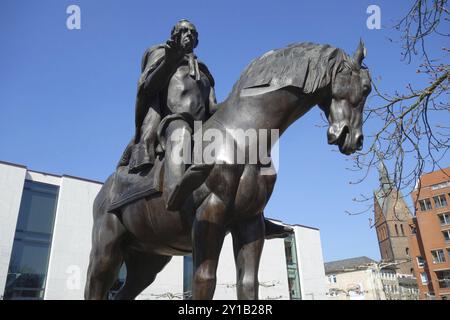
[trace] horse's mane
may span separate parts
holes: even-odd
[[[327,45],[321,45],[308,42],[292,44],[284,48],[270,51],[258,58],[252,61],[249,65],[242,73],[240,78],[233,88],[233,92],[238,92],[242,89],[256,87],[272,86],[279,88],[290,86],[295,86],[301,88],[304,93],[311,93],[328,85],[334,77],[338,70],[341,63],[346,62],[351,63],[351,59],[343,50]]]

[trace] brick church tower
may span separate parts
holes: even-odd
[[[376,229],[380,251],[382,261],[395,263],[398,274],[412,275],[413,273],[408,241],[409,229],[408,219],[412,217],[409,209],[404,200],[402,192],[396,189],[391,182],[386,168],[382,160],[378,169],[380,185],[379,189],[374,191],[374,215],[375,221],[374,225]]]

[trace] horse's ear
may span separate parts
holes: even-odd
[[[361,38],[359,44],[359,45],[353,57],[354,62],[357,67],[361,67],[363,59],[365,58],[367,52],[364,44]]]

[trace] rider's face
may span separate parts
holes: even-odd
[[[179,35],[179,43],[185,52],[192,52],[195,47],[197,40],[197,32],[194,26],[191,24],[187,22],[182,22],[179,27],[180,32]]]

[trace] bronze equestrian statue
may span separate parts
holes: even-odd
[[[234,139],[230,150],[229,145],[220,146],[214,151],[215,161],[184,166],[169,163],[171,151],[177,143],[190,145],[193,131],[192,121],[204,121],[202,131],[214,130],[224,135],[235,130],[279,130],[280,135],[295,121],[318,104],[329,121],[328,144],[337,144],[342,154],[349,155],[363,148],[362,115],[365,101],[371,90],[369,70],[363,64],[365,48],[361,41],[353,57],[334,46],[302,43],[271,51],[256,59],[247,67],[225,101],[216,105],[212,77],[192,53],[198,41],[193,25],[183,20],[179,24],[181,36],[156,49],[162,57],[151,57],[152,51],[144,56],[143,73],[139,82],[145,93],[145,84],[164,87],[163,82],[175,82],[174,87],[181,91],[189,89],[176,82],[183,78],[197,82],[197,94],[187,99],[193,104],[179,104],[185,98],[180,91],[178,96],[167,95],[170,89],[158,89],[137,101],[136,134],[128,146],[115,173],[109,177],[95,199],[92,247],[85,291],[85,299],[106,299],[109,291],[117,278],[120,267],[125,262],[127,273],[125,283],[113,298],[118,299],[133,299],[154,281],[156,276],[170,260],[172,256],[193,254],[193,299],[213,299],[216,283],[216,268],[225,235],[231,232],[236,265],[238,299],[258,299],[258,268],[265,238],[271,238],[266,229],[274,227],[263,219],[263,211],[274,188],[276,174],[268,174],[261,158],[252,163],[247,156],[243,163],[236,161],[236,150],[242,150],[248,155],[253,148],[246,139]],[[116,187],[120,176],[142,177],[140,181],[146,181],[149,176],[156,182],[152,193],[140,193],[124,202],[117,201],[123,189]],[[168,73],[176,74],[169,79],[148,77],[158,68],[168,68],[177,59],[184,61]],[[203,151],[212,145],[212,141],[205,139],[201,141]],[[269,150],[277,140],[269,138],[266,142]],[[258,145],[264,137],[257,135]],[[286,229],[272,231],[282,234]],[[170,111],[163,111],[164,103]],[[147,64],[155,59],[161,62]],[[180,51],[183,40],[186,46]]]

